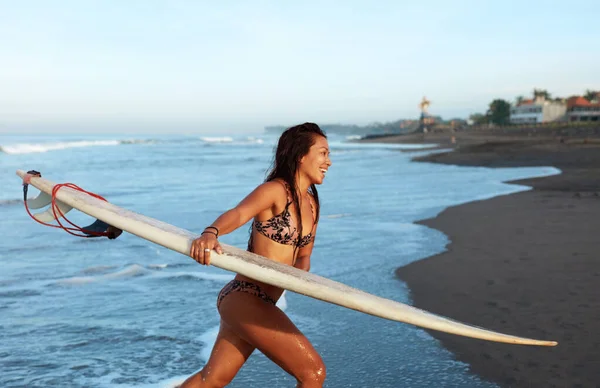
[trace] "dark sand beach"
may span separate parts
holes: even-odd
[[[434,219],[425,220],[420,223],[444,232],[451,241],[445,252],[398,269],[397,274],[410,288],[414,305],[449,317],[484,327],[516,335],[559,341],[559,346],[546,348],[501,344],[430,332],[436,338],[460,360],[469,364],[472,372],[503,387],[600,387],[600,136],[598,127],[578,131],[529,131],[414,135],[379,138],[375,142],[435,143],[455,148],[453,152],[421,157],[420,161],[470,166],[507,167],[532,166],[553,166],[562,170],[562,174],[549,177],[510,182],[530,186],[533,190],[466,204],[447,209]]]

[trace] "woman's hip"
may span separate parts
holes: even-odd
[[[282,292],[278,289],[267,287],[259,282],[236,278],[235,279],[226,284],[220,292],[217,299],[217,308],[219,308],[221,303],[227,296],[239,292],[249,294],[254,296],[266,303],[273,305],[275,305]]]

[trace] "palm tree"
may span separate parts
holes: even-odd
[[[549,94],[547,90],[534,88],[533,94],[534,98],[541,97],[542,97],[547,100],[549,100],[551,99],[551,95]]]
[[[589,89],[585,92],[584,98],[591,102],[593,100],[598,100],[600,97],[600,91],[589,90]]]

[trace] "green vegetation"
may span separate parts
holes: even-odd
[[[591,102],[593,101],[600,102],[600,90],[592,90],[588,89],[584,95],[583,97],[589,101]]]
[[[508,101],[501,99],[495,99],[490,103],[488,111],[486,112],[489,122],[498,125],[504,125],[510,123],[510,109],[511,105]]]
[[[476,114],[472,114],[469,116],[469,120],[475,125],[481,125],[489,123],[488,118],[486,115],[479,113],[474,113]]]
[[[551,95],[549,94],[547,90],[534,88],[533,93],[533,97],[535,98],[542,97],[546,99],[546,100],[550,100],[551,99]]]
[[[511,105],[508,101],[501,99],[495,99],[490,103],[487,112],[484,114],[478,113],[470,114],[469,119],[473,125],[480,125],[489,124],[502,125],[509,124],[510,120],[510,109]]]

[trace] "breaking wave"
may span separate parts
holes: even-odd
[[[160,142],[158,141],[160,140],[150,139],[125,139],[127,140],[122,140],[121,139],[120,144],[152,144]]]
[[[149,270],[142,266],[137,264],[132,264],[118,271],[97,276],[78,276],[62,279],[56,282],[59,284],[66,285],[80,285],[122,278],[131,278],[147,274]],[[102,268],[97,267],[95,268],[91,268],[92,270],[96,269],[101,272]]]
[[[36,143],[20,143],[0,146],[0,152],[8,154],[20,154],[41,153],[72,148],[97,147],[102,146],[115,146],[123,144],[147,144],[156,142],[155,140],[149,139],[128,139],[126,140],[89,140],[58,142]]]
[[[164,264],[150,264],[145,266],[138,264],[131,264],[119,269],[117,266],[96,266],[87,268],[81,271],[81,275],[60,279],[55,282],[60,285],[80,285],[122,279],[127,279],[142,276],[147,276],[154,278],[172,280],[190,280],[213,281],[224,283],[234,278],[234,274],[218,274],[199,272],[180,272],[182,271],[173,272],[165,271],[166,268],[176,267],[176,265]]]
[[[264,140],[260,138],[251,137],[247,137],[245,140],[246,143],[250,143],[263,144],[264,142]]]
[[[348,141],[355,140],[359,140],[363,138],[363,136],[359,135],[348,135],[347,137],[346,135],[346,140],[350,140]]]
[[[232,280],[235,276],[232,274],[216,274],[200,272],[162,272],[164,273],[154,275],[155,277],[168,279],[187,280],[204,280],[220,282],[226,282]]]
[[[200,138],[203,142],[208,143],[230,143],[234,141],[232,137],[227,137],[229,136],[225,137],[202,137]]]
[[[253,137],[251,136],[243,138],[238,138],[234,139],[233,137],[227,136],[222,137],[201,137],[200,140],[207,144],[232,144],[236,145],[259,144],[263,144],[264,140],[261,138]]]

